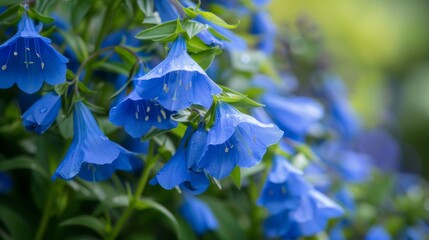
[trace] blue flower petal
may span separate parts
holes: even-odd
[[[210,79],[202,68],[190,57],[186,51],[186,43],[183,37],[179,36],[172,46],[166,59],[144,76],[137,79],[139,81],[136,87],[138,94],[144,99],[157,99],[162,106],[167,109],[173,111],[181,110],[188,107],[193,104],[198,104],[203,106],[209,108],[213,100],[211,95],[221,93],[222,90]]]
[[[40,134],[46,131],[52,124],[55,120],[58,114],[61,107],[61,97],[55,93],[53,92],[47,94],[33,104],[22,116],[24,126],[28,130],[32,130]]]
[[[210,230],[214,230],[218,228],[218,223],[213,213],[207,204],[197,198],[187,194],[184,197],[184,201],[180,208],[180,212],[181,214],[189,224],[195,232],[199,235],[201,235]]]

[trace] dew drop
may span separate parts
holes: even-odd
[[[225,148],[225,153],[228,153],[229,151],[228,147]]]
[[[16,56],[18,55],[18,52],[14,51],[13,55],[14,53],[14,56]]]
[[[161,67],[157,72],[160,74],[164,71],[163,70]]]
[[[41,112],[39,113],[43,113],[47,112],[48,109],[46,107],[42,107],[39,111]]]

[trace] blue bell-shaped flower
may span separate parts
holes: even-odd
[[[104,135],[90,111],[81,101],[75,103],[74,116],[74,137],[71,145],[63,160],[55,172],[52,178],[54,180],[58,177],[66,180],[70,180],[76,176],[88,181],[100,181],[108,178],[118,169],[128,171],[132,170],[132,166],[130,162],[134,154],[126,150],[119,145],[111,141]]]
[[[180,207],[179,211],[185,220],[186,220],[197,235],[201,235],[208,231],[218,229],[218,223],[216,218],[211,210],[208,205],[201,200],[189,194],[184,194],[183,203]]]
[[[262,103],[266,105],[265,108],[271,117],[274,123],[279,126],[280,129],[284,131],[284,137],[286,137],[298,141],[303,141],[305,136],[309,130],[310,127],[323,117],[323,109],[321,105],[312,99],[304,97],[293,97],[285,98],[278,95],[270,94],[265,94],[262,98]]]
[[[201,159],[196,161],[197,168],[204,169],[210,175],[218,179],[228,176],[234,168],[236,166],[247,168],[253,167],[261,161],[268,147],[278,142],[284,133],[273,124],[265,124],[261,123],[252,117],[240,112],[232,106],[219,100],[216,106],[216,118],[213,126],[207,135],[207,148]]]
[[[0,88],[4,89],[12,87],[16,83],[21,90],[27,93],[31,94],[39,90],[45,81],[52,86],[66,81],[66,75],[68,59],[55,50],[51,45],[51,40],[40,35],[31,19],[28,16],[25,11],[19,24],[18,31],[14,36],[0,46]]]
[[[61,96],[57,95],[54,91],[45,95],[37,101],[22,115],[23,123],[26,129],[30,131],[34,131],[40,134],[44,133],[52,124],[55,120],[58,114],[61,107]]]
[[[365,240],[390,240],[391,238],[390,234],[386,231],[384,227],[380,225],[378,225],[371,227],[371,228],[367,233],[365,237]]]
[[[198,149],[201,148],[196,145],[205,145],[205,142],[195,142],[195,138],[191,137],[192,131],[192,127],[189,126],[176,152],[173,156],[163,167],[150,182],[152,184],[160,184],[165,189],[170,190],[176,187],[179,187],[186,192],[189,192],[193,194],[199,194],[205,191],[209,187],[210,183],[205,172],[201,169],[195,168],[194,164],[190,163],[194,161],[192,155],[195,153],[188,153],[194,146]]]
[[[156,100],[147,100],[143,99],[134,91],[133,91],[116,106],[111,108],[109,115],[110,121],[116,125],[123,126],[126,132],[131,136],[135,138],[143,136],[145,134],[153,127],[160,129],[171,129],[177,127],[177,122],[173,121],[170,116],[174,113],[162,107]]]
[[[279,156],[275,156],[273,160],[273,167],[262,190],[261,194],[258,200],[258,204],[265,207],[271,214],[275,214],[287,209],[293,209],[297,207],[302,196],[308,193],[313,188],[303,177],[303,172],[295,167],[287,160]]]
[[[187,53],[186,42],[181,35],[173,42],[167,58],[145,75],[137,79],[138,82],[136,88],[137,93],[144,99],[156,99],[165,108],[172,111],[176,111],[184,109],[194,104],[200,105],[208,109],[213,101],[212,95],[221,93],[222,89],[218,86],[209,78],[205,72]]]

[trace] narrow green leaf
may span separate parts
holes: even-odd
[[[166,22],[165,23],[146,29],[138,33],[135,37],[139,39],[146,40],[151,40],[156,41],[156,40],[165,38],[175,33],[177,28],[177,24],[176,20],[172,21]]]
[[[67,117],[62,113],[62,109],[59,115],[58,113],[57,120],[57,122],[60,132],[64,139],[71,139],[73,136],[73,118],[72,114],[74,113],[71,113],[71,115]]]
[[[81,226],[86,227],[93,230],[99,234],[99,235],[104,236],[106,232],[105,226],[104,222],[97,218],[93,216],[87,215],[83,215],[75,217],[74,217],[60,223],[59,226],[63,227],[68,226]]]
[[[66,42],[71,48],[76,55],[79,61],[81,62],[85,61],[88,57],[89,55],[88,51],[87,46],[81,37],[79,36],[66,31],[59,30],[62,36],[63,35]]]
[[[69,83],[67,82],[64,83],[55,85],[54,89],[57,94],[59,95],[63,95],[67,90],[69,86]]]
[[[236,28],[239,24],[240,23],[239,20],[236,24],[232,25],[227,23],[222,19],[213,13],[211,12],[205,11],[201,11],[200,9],[199,13],[202,17],[213,23],[217,25],[225,28],[232,29]]]
[[[47,179],[49,178],[48,173],[32,159],[25,156],[20,156],[4,161],[0,162],[0,171],[6,171],[18,169],[29,169],[34,171],[38,173]]]
[[[192,21],[183,21],[182,24],[183,28],[186,32],[189,39],[191,39],[196,35],[201,32],[208,29],[209,26],[207,24],[203,24],[198,22]]]
[[[199,14],[194,8],[190,7],[186,8],[182,8],[185,14],[190,18],[194,18],[198,16]]]
[[[44,23],[52,23],[56,20],[55,19],[47,15],[45,15],[39,12],[34,8],[30,8],[29,15],[30,13],[30,16]]]
[[[149,209],[153,209],[161,213],[170,220],[173,225],[173,227],[179,239],[181,238],[182,234],[181,235],[181,230],[177,221],[173,214],[166,208],[162,205],[150,199],[145,198],[141,198],[137,203],[137,209],[142,210]]]
[[[215,47],[208,50],[199,52],[191,55],[192,58],[199,64],[201,68],[206,69],[208,69],[213,61],[216,55],[218,55],[222,52],[219,48]]]
[[[146,16],[151,16],[153,14],[154,8],[154,0],[137,0],[137,4],[139,8],[143,13]]]
[[[11,24],[18,21],[19,17],[18,11],[22,8],[22,6],[18,4],[11,6],[5,10],[5,11],[0,14],[0,24]]]
[[[90,89],[82,82],[81,83],[79,80],[78,85],[79,90],[83,92],[92,94],[97,93],[97,91]]]
[[[236,166],[231,173],[231,175],[230,176],[233,182],[238,189],[242,188],[241,187],[241,169],[237,166]]]
[[[14,4],[18,4],[22,1],[20,0],[3,0],[0,2],[0,6],[6,6]]]
[[[133,65],[136,61],[136,56],[134,55],[130,52],[126,50],[122,47],[115,47],[115,51],[120,57],[123,61],[129,65]]]
[[[219,85],[223,90],[223,92],[219,95],[214,97],[219,100],[230,103],[236,106],[243,107],[260,107],[264,106],[264,105],[255,101],[251,99],[245,95],[237,91],[231,89],[227,87]]]
[[[104,107],[99,106],[94,104],[90,102],[85,99],[83,99],[83,101],[87,106],[88,108],[94,112],[101,114],[105,113],[105,111]]]
[[[211,47],[207,45],[199,38],[193,38],[187,41],[187,48],[188,52],[193,53],[197,53],[203,51],[210,50],[211,48]]]
[[[112,198],[106,199],[106,200],[101,202],[95,209],[93,214],[96,215],[98,215],[108,210],[116,208],[123,208],[128,206],[130,202],[129,197],[126,195],[119,195]]]

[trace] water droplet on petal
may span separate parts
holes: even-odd
[[[158,71],[159,74],[161,74],[163,70],[161,67]]]
[[[42,107],[41,109],[40,107],[40,113],[44,113],[47,112],[48,109],[46,107]]]
[[[18,55],[18,52],[14,51],[13,55],[14,53],[14,56],[16,56]]]

